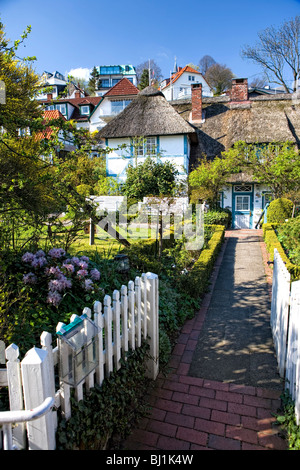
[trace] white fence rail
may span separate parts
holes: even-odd
[[[291,282],[290,275],[276,248],[274,251],[274,265],[272,287],[271,320],[271,325],[275,350],[277,358],[279,374],[285,381],[285,386],[295,403],[296,424],[300,424],[300,280]]]
[[[72,414],[70,398],[72,386],[75,390],[75,398],[79,401],[96,383],[101,386],[104,379],[110,375],[112,371],[120,369],[120,360],[127,351],[140,347],[144,339],[150,343],[150,358],[145,366],[147,376],[154,380],[157,376],[159,367],[158,275],[146,273],[122,287],[120,292],[114,290],[112,298],[106,294],[103,304],[95,302],[93,310],[85,308],[81,317],[73,314],[68,325],[61,323],[57,324],[58,340],[54,348],[52,334],[45,332],[40,335],[41,347],[35,347],[28,351],[23,360],[19,361],[19,348],[12,343],[5,351],[6,369],[0,369],[0,387],[8,386],[10,411],[0,413],[0,425],[2,416],[6,423],[10,412],[9,422],[18,424],[11,430],[4,427],[6,447],[33,450],[55,450],[55,434],[57,427],[57,409],[61,407],[61,413],[68,420]],[[54,409],[49,409],[41,416],[36,417],[34,422],[28,420],[24,423],[24,410],[38,409],[45,400],[54,399]],[[59,378],[59,389],[55,388],[55,377],[57,373]],[[22,419],[18,419],[18,413],[22,415]],[[28,443],[26,448],[26,434]],[[92,330],[95,334],[91,335]]]

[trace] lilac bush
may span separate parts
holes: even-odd
[[[97,291],[97,286],[95,282],[100,280],[101,275],[99,270],[92,266],[89,258],[86,256],[76,257],[78,256],[69,257],[63,249],[59,248],[51,248],[47,254],[42,250],[38,250],[36,253],[26,252],[22,257],[22,261],[29,271],[23,275],[23,282],[27,285],[37,285],[41,283],[46,283],[47,287],[47,303],[57,307],[61,302],[65,294],[74,290],[78,295],[78,287],[85,293],[89,293],[93,291]]]

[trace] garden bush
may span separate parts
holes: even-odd
[[[267,249],[270,255],[271,262],[273,261],[274,255],[274,249],[277,249],[289,272],[290,272],[292,281],[300,279],[300,266],[292,263],[288,257],[275,232],[275,228],[280,226],[280,224],[273,224],[267,223],[263,225],[263,234]]]
[[[270,204],[267,210],[267,219],[268,223],[283,223],[292,216],[293,206],[293,202],[286,198],[279,198],[270,202]]]
[[[208,212],[204,213],[204,223],[208,225],[223,225],[227,228],[230,228],[232,223],[232,215],[230,210],[226,209],[220,209],[218,210],[209,210]]]
[[[280,242],[283,247],[287,253],[289,259],[295,264],[300,265],[300,215],[295,218],[289,219],[285,224],[278,226],[277,231],[277,235]]]

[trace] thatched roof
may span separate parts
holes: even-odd
[[[203,123],[197,125],[197,129],[199,145],[194,149],[196,160],[203,154],[212,157],[232,147],[239,140],[249,143],[265,143],[290,141],[300,145],[300,100],[296,101],[292,95],[285,94],[264,96],[250,97],[247,102],[235,104],[231,103],[229,97],[203,98],[203,109],[205,113],[205,119]],[[191,103],[186,100],[181,103],[172,103],[173,107],[188,121],[190,117]]]
[[[144,136],[172,135],[181,134],[196,134],[195,130],[186,120],[181,117],[165,98],[162,93],[151,85],[140,92],[125,109],[112,120],[102,129],[98,133],[99,138],[139,137]]]

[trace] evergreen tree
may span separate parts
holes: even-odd
[[[141,90],[142,90],[148,86],[149,86],[149,73],[148,69],[144,69],[141,76],[138,86],[138,89]]]
[[[90,95],[94,95],[96,90],[98,89],[98,83],[100,74],[99,73],[96,67],[94,66],[90,75],[90,78],[88,84],[88,93],[89,91]]]

